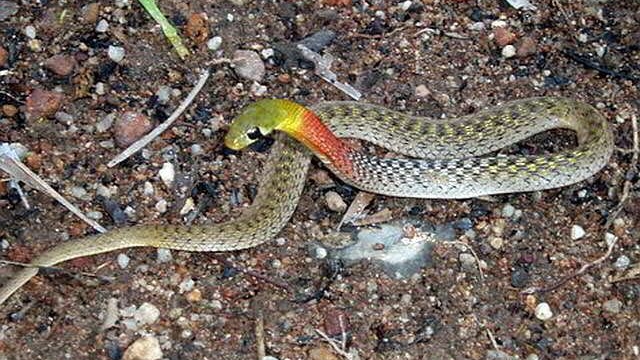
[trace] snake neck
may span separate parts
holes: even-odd
[[[337,170],[346,174],[353,174],[354,169],[351,155],[356,151],[341,139],[335,136],[331,131],[314,112],[302,106],[295,104],[289,111],[289,119],[280,126],[279,130],[283,131],[297,140],[307,147],[325,164]]]

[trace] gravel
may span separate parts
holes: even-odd
[[[116,63],[120,63],[124,60],[125,52],[124,48],[118,46],[114,46],[110,45],[107,50],[107,52],[109,59],[110,59]]]
[[[544,302],[541,302],[536,306],[535,311],[535,316],[540,320],[544,321],[548,320],[552,318],[553,314],[550,307],[548,303]]]
[[[261,58],[256,52],[249,50],[238,50],[233,53],[232,64],[236,73],[242,78],[253,81],[260,82],[265,75],[265,66]]]
[[[123,253],[117,255],[117,263],[120,268],[123,269],[127,268],[130,262],[130,258],[125,254],[121,254]]]
[[[154,336],[145,336],[140,338],[134,342],[125,350],[122,360],[158,360],[163,357],[163,353],[160,346],[159,340]]]
[[[580,239],[586,235],[586,233],[584,229],[581,226],[577,225],[573,225],[571,229],[571,238],[572,240],[576,240]]]
[[[212,51],[216,51],[217,50],[221,47],[222,43],[222,37],[218,36],[214,36],[207,41],[207,48]]]

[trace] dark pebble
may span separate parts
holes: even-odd
[[[116,225],[121,226],[127,223],[127,216],[119,204],[115,201],[111,199],[105,198],[102,202],[105,210],[110,216]]]
[[[517,268],[511,275],[511,285],[516,288],[523,288],[528,284],[530,277],[526,269],[522,268]]]
[[[472,220],[466,217],[458,220],[454,223],[454,227],[460,230],[466,231],[472,228],[474,224]]]

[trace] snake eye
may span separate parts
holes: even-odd
[[[261,132],[260,131],[258,127],[252,129],[247,132],[247,137],[252,140],[256,140],[263,136]]]

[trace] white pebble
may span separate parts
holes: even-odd
[[[503,20],[496,20],[491,23],[491,28],[494,29],[500,27],[505,27],[507,26],[507,22]]]
[[[536,318],[537,318],[544,321],[549,320],[553,315],[553,314],[550,307],[546,302],[541,302],[543,303],[538,304],[535,309],[535,314]]]
[[[613,266],[620,270],[623,270],[627,268],[630,264],[630,259],[625,255],[621,255],[621,256],[617,258]]]
[[[190,197],[186,199],[184,204],[179,213],[184,216],[190,212],[195,209],[195,205],[194,200]]]
[[[36,30],[34,26],[29,25],[25,27],[24,32],[26,36],[30,39],[35,39],[36,37]]]
[[[281,268],[282,266],[282,262],[280,260],[276,259],[275,259],[271,261],[271,264],[272,268],[277,269]]]
[[[172,261],[172,254],[170,250],[162,248],[158,248],[157,251],[157,261],[160,263],[166,263]]]
[[[412,5],[412,1],[409,0],[402,2],[400,6],[403,11],[407,11],[411,6]]]
[[[609,232],[606,232],[604,236],[604,239],[607,245],[608,246],[612,246],[617,239],[617,236]]]
[[[89,200],[87,190],[80,186],[75,186],[71,188],[71,195],[76,198],[83,200]]]
[[[506,218],[510,218],[513,217],[516,209],[510,204],[505,204],[502,209],[502,216]]]
[[[286,239],[284,237],[280,237],[276,239],[275,238],[275,242],[277,246],[284,246],[286,243]]]
[[[143,194],[149,197],[154,195],[154,188],[152,184],[148,181],[147,180],[144,184]]]
[[[111,128],[115,120],[116,114],[117,113],[110,113],[104,117],[99,121],[96,124],[96,130],[99,134],[105,132]]]
[[[195,284],[194,280],[190,277],[186,277],[179,285],[179,293],[181,294],[192,290]]]
[[[162,199],[161,199],[156,203],[155,208],[161,214],[166,212],[168,208],[168,204],[166,200]]]
[[[104,33],[108,30],[109,26],[109,24],[106,20],[102,19],[101,19],[96,26],[95,30],[100,33]]]
[[[279,360],[278,358],[271,356],[265,356],[260,360]]]
[[[118,265],[121,269],[125,269],[128,266],[130,262],[130,258],[125,254],[121,254],[123,253],[119,254],[118,253],[117,260]]]
[[[95,91],[97,95],[103,95],[106,93],[105,84],[101,82],[99,82],[95,84]]]
[[[104,217],[103,216],[102,212],[98,211],[90,211],[86,213],[86,215],[87,217],[94,220],[100,220]]]
[[[250,90],[251,94],[257,97],[261,97],[262,96],[267,92],[267,88],[266,86],[256,82],[253,82],[250,88]]]
[[[191,154],[194,156],[202,155],[205,152],[200,144],[193,144],[190,148]]]
[[[123,60],[125,55],[125,51],[124,48],[118,46],[114,46],[110,45],[107,50],[108,56],[111,60],[117,63],[119,63]]]
[[[577,225],[573,225],[571,229],[571,239],[576,240],[581,238],[585,236],[586,232],[585,231],[581,226]]]
[[[168,188],[171,188],[173,184],[175,177],[175,169],[173,164],[168,162],[165,162],[159,172],[159,177]]]
[[[511,58],[516,55],[516,48],[512,45],[506,45],[502,50],[502,56],[505,58]]]
[[[263,59],[267,59],[273,57],[275,53],[274,49],[270,48],[264,48],[260,53]]]
[[[326,249],[323,247],[319,246],[315,248],[314,255],[316,259],[323,259],[327,257],[328,253]]]
[[[141,304],[133,315],[133,317],[139,325],[151,324],[155,323],[158,319],[160,315],[159,309],[151,303],[146,302]]]
[[[106,198],[110,198],[112,195],[112,190],[108,187],[104,185],[100,184],[99,183],[96,189],[96,194],[100,196],[102,196]]]
[[[155,95],[156,95],[160,104],[166,104],[169,102],[171,94],[171,89],[169,86],[163,85],[161,86],[160,86]]]
[[[207,46],[209,50],[214,51],[218,50],[221,46],[222,42],[222,38],[219,36],[215,36],[213,37],[207,41]]]

